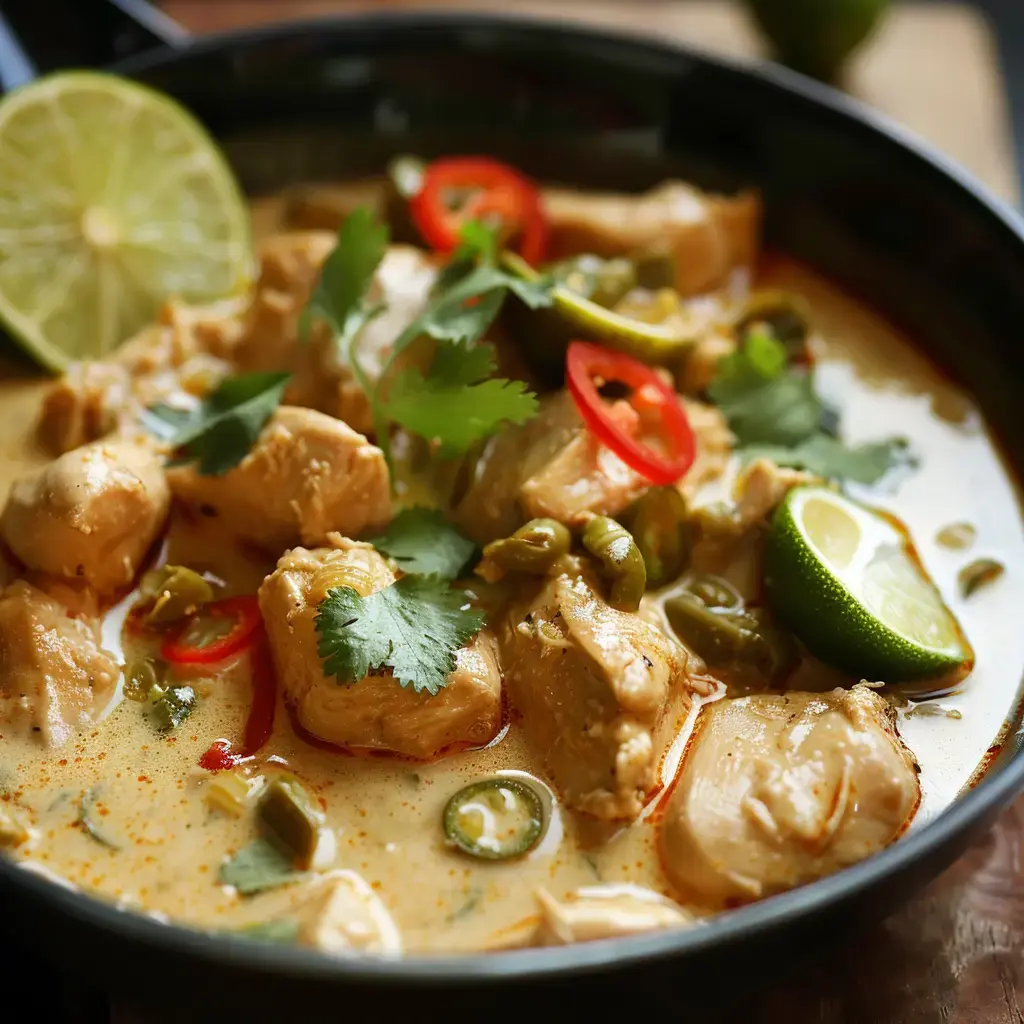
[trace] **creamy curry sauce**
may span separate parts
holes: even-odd
[[[888,324],[798,264],[771,260],[762,282],[804,295],[812,308],[819,389],[843,411],[843,430],[850,441],[878,439],[880,426],[909,438],[921,464],[890,493],[865,492],[865,499],[898,515],[910,526],[921,558],[974,646],[978,663],[965,685],[939,702],[963,716],[899,714],[899,732],[920,761],[924,801],[913,823],[918,827],[954,800],[994,742],[1014,704],[1024,659],[1024,635],[1012,611],[1024,605],[1024,535],[1016,490],[975,406]],[[439,820],[448,796],[472,780],[498,772],[544,774],[515,722],[496,745],[427,763],[380,757],[353,757],[319,749],[297,737],[285,707],[278,707],[273,737],[250,768],[266,775],[286,766],[319,798],[337,842],[334,866],[358,871],[390,909],[408,951],[456,951],[504,947],[526,939],[536,921],[533,893],[541,885],[558,898],[596,884],[636,884],[678,900],[659,863],[655,830],[662,791],[651,798],[640,820],[619,830],[584,825],[552,796],[546,836],[527,856],[505,864],[475,861],[446,848]],[[246,898],[217,882],[222,860],[252,841],[253,821],[214,813],[200,797],[205,773],[196,762],[215,739],[240,735],[250,701],[246,659],[215,680],[196,673],[199,708],[174,735],[160,736],[145,725],[138,704],[116,701],[106,720],[53,754],[13,734],[0,736],[0,780],[18,805],[31,811],[37,837],[17,855],[86,891],[114,900],[121,906],[202,927],[234,928],[285,914],[304,899],[303,886],[289,886]],[[273,565],[241,556],[214,522],[180,521],[169,541],[168,560],[213,570],[238,591],[253,591]],[[34,423],[45,382],[9,377],[0,387],[0,492],[22,471],[47,459],[34,440]],[[1002,578],[963,601],[955,580],[964,563],[989,554],[1008,567]],[[974,524],[978,536],[969,550],[950,550],[935,539],[940,529],[958,521]],[[93,788],[96,821],[115,849],[96,842],[78,822],[80,801]],[[670,777],[685,742],[685,728],[661,768]]]

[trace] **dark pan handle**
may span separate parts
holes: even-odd
[[[132,54],[160,46],[184,47],[190,37],[183,28],[145,0],[0,0],[0,85],[7,90],[50,70],[69,67],[101,67]]]

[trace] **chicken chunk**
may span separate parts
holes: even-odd
[[[402,953],[402,942],[398,928],[381,899],[359,874],[350,870],[335,870],[325,875],[317,885],[314,894],[300,909],[296,916],[299,927],[297,938],[299,943],[332,955],[371,954],[394,956]]]
[[[233,298],[201,307],[191,307],[171,299],[160,308],[157,322],[147,326],[123,344],[108,360],[75,363],[49,390],[42,407],[38,430],[41,441],[58,454],[116,433],[125,437],[138,432],[138,412],[143,408],[181,392],[202,397],[232,370],[228,358],[239,330],[244,299]]]
[[[382,451],[339,420],[309,409],[285,406],[277,409],[261,432],[253,448],[236,467],[221,476],[201,475],[194,466],[173,467],[166,474],[174,496],[191,506],[212,510],[240,538],[273,553],[300,542],[311,545],[323,543],[332,530],[354,535],[384,526],[391,514],[389,475]]]
[[[558,901],[542,888],[535,894],[541,909],[541,919],[534,938],[534,944],[545,946],[563,945],[638,934],[654,930],[683,927],[693,923],[693,917],[671,901],[650,890],[631,884],[584,887],[563,902]]]
[[[79,729],[97,721],[113,697],[121,670],[115,658],[100,646],[98,622],[71,618],[56,600],[24,581],[16,581],[0,592],[0,706],[3,720],[18,729],[36,732],[47,746],[60,747]]]
[[[501,635],[501,652],[511,706],[521,720],[521,727],[568,806],[603,820],[632,819],[638,814],[655,783],[662,754],[690,708],[692,687],[687,653],[641,616],[612,609],[582,574],[568,571],[546,582],[538,594],[512,605]]]
[[[509,534],[530,517],[551,517],[568,524],[582,524],[593,514],[617,516],[642,495],[650,483],[597,442],[583,424],[571,396],[565,391],[543,398],[538,416],[523,426],[509,427],[488,441],[474,466],[471,480],[455,506],[453,516],[460,528],[480,545]],[[724,473],[732,455],[733,436],[719,410],[713,406],[689,400],[683,400],[696,436],[696,460],[679,487],[690,498],[698,488]],[[628,427],[636,418],[625,402],[614,409]]]
[[[15,481],[0,520],[0,535],[19,560],[30,568],[55,576],[83,581],[105,594],[130,585],[166,519],[171,499],[160,458],[148,447],[124,441],[99,441],[67,453],[40,469]]]
[[[493,738],[502,723],[501,680],[495,636],[485,629],[456,654],[456,668],[436,696],[399,686],[388,671],[370,675],[355,684],[343,685],[324,675],[315,625],[318,604],[332,587],[348,585],[364,596],[389,586],[396,579],[385,561],[370,545],[355,543],[335,535],[329,538],[334,547],[311,550],[297,548],[282,555],[275,572],[266,578],[258,594],[279,679],[301,725],[317,737],[345,747],[369,748],[416,758],[428,758],[457,743],[482,744]]]
[[[823,693],[766,694],[720,701],[704,709],[663,820],[660,839],[663,864],[672,881],[687,898],[714,909],[758,899],[813,881],[865,858],[887,846],[904,831],[919,804],[920,788],[915,759],[896,733],[894,711],[875,691],[863,686]]]
[[[725,284],[732,269],[752,266],[759,246],[761,210],[757,196],[749,192],[733,198],[709,195],[680,181],[668,181],[641,195],[632,195],[549,189],[544,192],[544,205],[550,225],[551,257],[558,259],[582,252],[605,256],[628,255],[639,250],[668,252],[673,258],[676,276],[675,287],[683,296],[709,291]]]
[[[738,480],[736,488],[739,498],[736,509],[736,514],[740,528],[745,530],[756,524],[765,522],[791,489],[816,480],[813,474],[777,465],[768,458],[758,458],[749,465]]]

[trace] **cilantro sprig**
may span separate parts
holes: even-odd
[[[363,597],[350,587],[333,588],[319,606],[314,625],[319,635],[318,650],[326,674],[335,676],[340,684],[353,684],[371,673],[389,669],[399,685],[436,696],[455,667],[457,650],[479,631],[485,621],[483,613],[468,606],[465,594],[451,588],[441,576],[409,574],[388,587]]]
[[[912,462],[906,442],[900,438],[850,448],[834,435],[838,416],[826,406],[815,391],[813,378],[806,368],[790,365],[784,345],[763,328],[748,331],[737,351],[722,360],[707,393],[724,414],[746,461],[763,455],[780,465],[807,470],[825,478],[846,479],[865,484],[874,484],[894,468]]]
[[[487,226],[470,221],[462,229],[462,244],[439,275],[426,309],[398,336],[376,382],[370,382],[358,363],[358,332],[382,309],[367,302],[371,281],[387,246],[387,229],[362,207],[349,216],[339,230],[337,247],[328,258],[302,319],[305,331],[314,318],[327,323],[334,332],[341,356],[369,397],[378,444],[389,453],[389,427],[395,423],[435,443],[440,454],[447,457],[461,455],[478,440],[496,432],[504,422],[522,423],[536,415],[537,399],[521,382],[492,377],[497,364],[491,349],[477,344],[493,323],[510,291],[533,309],[552,304],[551,290],[545,281],[526,281],[496,266],[497,238]],[[435,355],[426,373],[411,366],[396,372],[396,361],[414,342],[425,337],[435,340]]]
[[[150,430],[170,443],[176,452],[175,465],[197,461],[199,473],[205,475],[222,475],[239,464],[253,446],[259,434],[280,403],[290,377],[289,373],[250,373],[227,378],[194,409],[189,411],[163,404],[154,405],[147,410],[144,419]]]

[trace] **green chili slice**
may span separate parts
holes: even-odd
[[[476,858],[488,860],[504,860],[522,855],[534,846],[542,835],[544,823],[544,811],[541,798],[531,786],[514,778],[494,777],[476,782],[458,791],[448,800],[443,813],[443,825],[447,843]]]

